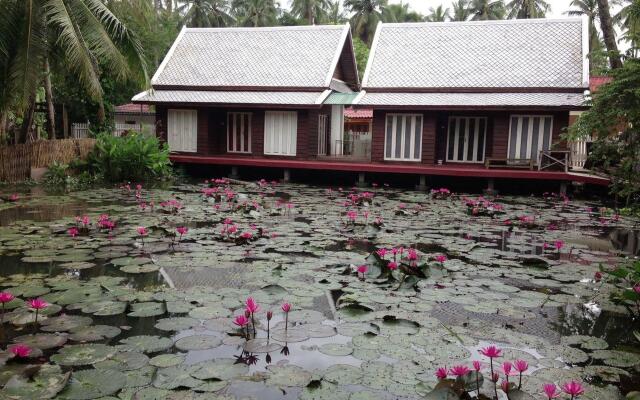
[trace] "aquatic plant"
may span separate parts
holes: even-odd
[[[547,383],[543,385],[543,391],[548,400],[552,400],[560,396],[561,394],[557,387],[554,383]]]
[[[441,188],[437,189],[432,189],[431,191],[431,195],[432,199],[436,199],[441,200],[450,198],[452,196],[452,192],[449,189],[445,188]]]
[[[248,329],[249,319],[243,314],[235,317],[233,321],[234,324],[240,327],[242,332],[244,336],[248,341],[249,337],[249,333]],[[245,330],[246,328],[246,332],[245,334]]]
[[[285,331],[289,330],[288,329],[288,321],[289,313],[291,309],[291,304],[286,302],[281,305],[282,312],[283,311],[285,314]]]
[[[34,323],[37,327],[38,319],[38,315],[40,310],[45,308],[49,306],[47,302],[40,298],[35,298],[27,301],[28,307],[34,310],[35,310],[35,319]]]
[[[562,390],[567,394],[571,396],[571,400],[573,400],[584,393],[584,389],[580,383],[576,381],[572,380],[572,381],[567,382],[562,385]]]
[[[32,352],[32,350],[29,346],[22,344],[15,344],[17,345],[10,346],[9,349],[10,353],[14,355],[14,357],[19,358],[25,358],[29,356]]]
[[[494,384],[494,391],[497,399],[497,379],[494,379],[496,375],[494,369],[493,362],[494,358],[498,358],[502,356],[502,349],[494,345],[490,345],[480,349],[479,353],[489,358],[490,362],[490,369],[492,380]]]
[[[4,324],[4,318],[6,310],[5,307],[6,307],[6,303],[8,303],[14,300],[15,296],[11,293],[7,291],[2,291],[4,292],[0,292],[0,302],[2,305],[2,314],[0,317],[0,324]]]

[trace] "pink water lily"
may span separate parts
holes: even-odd
[[[15,299],[15,296],[11,293],[6,291],[4,292],[0,292],[0,303],[4,304],[10,302]]]
[[[393,270],[397,270],[398,268],[398,264],[395,262],[392,261],[388,263],[388,268],[393,271]]]
[[[13,202],[14,202],[18,201],[20,197],[19,196],[17,193],[13,193],[8,197],[8,201]]]
[[[507,377],[508,380],[508,376],[511,375],[513,366],[512,362],[506,361],[502,364],[502,368],[504,373]]]
[[[141,226],[136,228],[137,233],[141,236],[145,236],[148,235],[148,231],[146,227],[143,227]]]
[[[640,294],[640,284],[637,284],[632,287],[634,288],[632,288],[635,293]]]
[[[438,380],[442,380],[446,379],[448,375],[447,368],[445,367],[442,367],[438,368],[435,374],[435,375]]]
[[[482,366],[481,362],[477,360],[474,360],[473,363],[472,362],[475,371],[478,372],[481,370]]]
[[[519,380],[518,389],[520,389],[522,385],[522,374],[526,371],[527,371],[529,367],[528,363],[524,360],[515,360],[514,365],[515,369],[518,371],[519,375]]]
[[[79,231],[78,228],[74,227],[70,227],[67,231],[67,232],[71,237],[75,237],[79,235]]]
[[[31,354],[32,350],[29,346],[22,344],[17,344],[15,345],[10,347],[9,350],[15,357],[20,358],[25,358],[29,356]]]
[[[463,376],[470,372],[470,370],[467,366],[463,365],[456,365],[450,369],[450,373],[455,376],[458,377]]]
[[[180,226],[176,228],[177,233],[182,237],[184,235],[188,232],[188,228],[184,226]]]
[[[289,330],[288,329],[288,315],[291,309],[291,304],[286,302],[282,304],[281,308],[285,314],[285,331]]]
[[[249,320],[243,315],[239,315],[234,319],[233,323],[240,327],[242,327],[246,326],[249,322]]]
[[[571,396],[571,400],[572,400],[578,396],[584,394],[584,390],[583,386],[579,382],[572,380],[562,385],[562,390],[567,394]]]
[[[479,350],[480,353],[485,356],[491,358],[489,359],[501,357],[502,355],[502,350],[498,347],[494,345],[491,345],[486,347]]]
[[[376,250],[376,254],[381,258],[384,259],[388,251],[386,248],[381,248]]]
[[[554,246],[559,252],[564,246],[564,241],[560,240],[556,240],[554,244]]]
[[[543,385],[543,391],[548,400],[551,400],[556,398],[560,396],[561,393],[558,390],[557,386],[553,383],[547,383]]]
[[[35,298],[28,301],[27,303],[30,308],[35,310],[35,317],[34,324],[38,325],[37,324],[38,320],[38,314],[40,309],[44,309],[50,305],[45,301],[39,298]]]
[[[437,255],[435,258],[436,261],[442,264],[446,261],[447,261],[447,256],[445,255]]]
[[[357,272],[360,276],[361,274],[361,278],[364,279],[364,277],[368,269],[367,265],[361,265],[357,267]]]
[[[251,297],[248,297],[245,303],[246,307],[246,308],[251,314],[255,313],[259,310],[259,306],[255,300]]]

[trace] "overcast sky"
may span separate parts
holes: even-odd
[[[429,13],[429,8],[431,7],[435,8],[441,4],[451,9],[451,5],[453,1],[449,0],[404,0],[403,3],[408,3],[412,9],[425,15]],[[547,17],[566,17],[565,13],[570,7],[569,5],[571,0],[547,0],[551,6],[551,11],[547,15]],[[390,0],[390,3],[400,3],[400,0]]]

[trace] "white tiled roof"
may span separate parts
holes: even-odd
[[[310,87],[325,88],[329,86],[332,72],[338,61],[342,46],[349,32],[348,25],[272,27],[264,28],[185,28],[179,36],[151,81],[154,86],[161,85],[207,87]]]
[[[208,104],[264,104],[287,105],[310,105],[321,104],[329,91],[305,92],[241,91],[198,91],[176,90],[154,90],[140,93],[132,99],[136,102],[165,103]]]
[[[583,37],[584,33],[582,20],[578,18],[548,19],[429,23],[380,24],[374,40],[368,67],[363,80],[363,88],[485,88],[544,87],[583,88],[588,79],[583,68]]]
[[[573,107],[583,105],[585,99],[583,93],[366,93],[358,103],[357,106],[382,106],[391,105],[434,107],[490,107],[547,106],[556,107],[569,106]]]

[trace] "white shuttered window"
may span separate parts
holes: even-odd
[[[170,151],[179,152],[197,152],[197,110],[169,109],[167,117],[167,134],[169,147]]]
[[[549,150],[551,146],[553,117],[549,115],[511,115],[510,122],[508,149],[508,159],[534,159],[537,163],[539,156],[541,150]]]
[[[227,152],[240,153],[251,153],[251,113],[235,112],[229,112],[227,115]]]
[[[385,149],[384,160],[410,161],[421,161],[422,123],[422,114],[387,114],[386,118],[385,141]]]
[[[454,162],[460,162],[477,163],[484,162],[487,123],[487,119],[483,117],[456,117],[449,117],[447,140],[447,161]]]
[[[279,155],[296,156],[297,134],[297,112],[293,111],[265,111],[265,117],[264,140],[264,154],[271,155]]]

